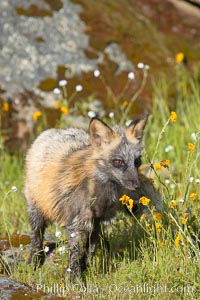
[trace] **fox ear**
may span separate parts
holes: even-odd
[[[144,114],[140,116],[140,117],[133,121],[131,123],[128,127],[126,131],[126,135],[127,139],[133,142],[140,142],[143,136],[144,128],[145,128],[148,117],[148,114]]]
[[[92,118],[89,128],[90,136],[91,143],[97,145],[97,146],[101,146],[103,144],[108,144],[111,142],[113,135],[113,130],[107,125],[102,121],[97,118]]]

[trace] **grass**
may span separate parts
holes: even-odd
[[[11,272],[11,277],[29,284],[34,287],[49,292],[64,294],[71,299],[76,296],[82,299],[185,299],[198,299],[200,275],[199,253],[200,179],[199,175],[200,161],[199,157],[200,129],[200,101],[199,74],[194,71],[187,71],[182,64],[177,64],[177,81],[171,82],[164,77],[154,84],[153,106],[145,134],[144,164],[150,163],[154,183],[162,196],[165,206],[161,216],[157,215],[152,205],[147,205],[151,218],[144,217],[137,220],[131,215],[119,214],[111,225],[104,230],[111,247],[109,256],[102,239],[96,255],[92,261],[86,275],[87,281],[87,288],[80,283],[75,286],[71,286],[68,279],[63,283],[62,271],[66,264],[68,257],[67,251],[62,251],[61,244],[57,248],[52,258],[48,258],[42,269],[33,272],[32,267],[24,261],[15,264]],[[23,195],[23,155],[8,155],[1,141],[0,157],[1,161],[0,178],[0,234],[10,236],[14,233],[30,232]],[[126,107],[116,105],[116,114],[110,118],[104,119],[110,123],[119,122],[122,118],[127,122],[131,114],[127,113],[125,120]],[[35,120],[36,132],[45,128],[45,117],[40,116]],[[63,98],[59,107],[65,106],[71,111],[67,98]],[[66,126],[64,111],[57,126]],[[168,99],[172,98],[170,85],[175,86],[174,100],[171,104]],[[171,111],[175,111],[177,118],[173,123],[170,118]],[[61,236],[55,238],[61,243],[65,234],[61,231]],[[52,227],[50,232],[55,235],[56,228]],[[26,248],[23,253],[26,260]],[[119,101],[115,96],[114,101]]]

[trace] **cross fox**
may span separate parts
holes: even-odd
[[[28,152],[26,157],[25,178],[25,194],[30,224],[32,228],[32,249],[30,261],[34,260],[35,267],[44,263],[45,257],[43,249],[43,239],[45,230],[49,223],[54,221],[67,229],[68,245],[70,250],[69,267],[71,282],[75,282],[77,278],[81,277],[88,264],[88,259],[94,255],[96,245],[99,238],[101,223],[114,217],[120,206],[119,198],[121,197],[123,188],[133,191],[141,187],[138,175],[138,169],[141,164],[142,138],[148,116],[144,114],[135,120],[126,128],[116,126],[112,128],[96,117],[92,119],[89,126],[89,134],[81,129],[72,128],[66,129],[49,129],[40,134],[34,142]]]

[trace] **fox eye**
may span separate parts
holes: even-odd
[[[113,162],[114,167],[118,168],[123,167],[124,167],[125,163],[122,159],[114,159]]]
[[[141,157],[139,157],[135,159],[134,163],[136,168],[139,168],[141,165],[142,164]]]

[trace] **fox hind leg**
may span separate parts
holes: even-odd
[[[83,274],[86,269],[87,269],[90,259],[94,256],[95,252],[96,246],[99,240],[100,229],[101,229],[100,225],[100,221],[97,219],[98,220],[94,220],[92,232],[90,233],[86,231],[80,231],[77,229],[68,227],[67,229],[68,233],[68,245],[70,249],[69,265],[70,275],[70,280],[73,284],[74,283],[81,278],[84,282],[84,278]]]
[[[88,238],[86,246],[86,250],[84,258],[84,263],[83,267],[86,267],[82,270],[85,270],[88,266],[89,262],[93,257],[95,255],[96,247],[100,237],[101,229],[101,224],[99,219],[97,217],[93,222],[93,228],[91,233]]]
[[[43,264],[45,260],[45,254],[43,248],[43,242],[45,230],[47,226],[47,222],[42,214],[34,204],[29,202],[28,205],[28,211],[29,221],[32,229],[32,233],[31,238],[32,248],[28,263],[34,262],[34,269],[35,271],[38,266],[44,265]]]

